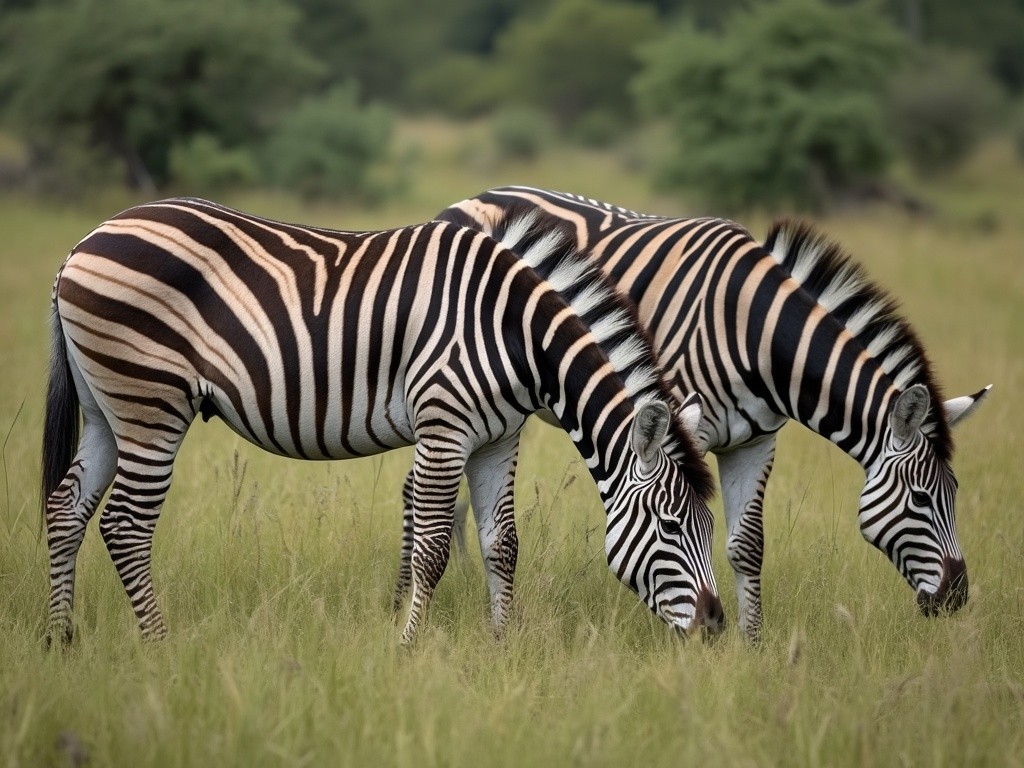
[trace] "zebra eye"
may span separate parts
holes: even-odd
[[[921,491],[913,491],[911,495],[912,500],[915,505],[922,508],[928,508],[930,505],[930,499],[928,495]]]
[[[662,527],[666,534],[671,535],[681,535],[682,531],[681,525],[678,521],[671,519],[662,519],[661,522]]]

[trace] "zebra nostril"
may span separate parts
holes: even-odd
[[[700,627],[703,635],[718,635],[724,628],[724,610],[719,596],[703,587],[697,597],[695,616],[695,624]]]

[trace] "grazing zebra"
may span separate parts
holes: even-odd
[[[710,565],[712,477],[683,424],[699,421],[699,408],[675,415],[646,338],[594,268],[557,231],[534,232],[528,218],[499,229],[504,245],[475,230],[437,222],[383,232],[349,233],[277,223],[196,199],[175,199],[132,208],[103,223],[76,246],[58,273],[53,290],[52,348],[43,451],[43,489],[51,578],[48,639],[70,642],[76,554],[101,495],[114,483],[98,526],[146,639],[166,635],[151,579],[151,543],[179,446],[196,415],[221,417],[236,433],[270,452],[299,459],[345,459],[415,444],[413,598],[401,641],[412,643],[448,558],[455,500],[463,471],[468,475],[487,563],[494,623],[499,632],[507,620],[517,548],[512,509],[519,434],[529,414],[544,407],[554,411],[587,462],[607,511],[605,546],[610,569],[659,616],[679,631],[721,627],[722,613]],[[79,408],[83,416],[81,439],[75,451]]]
[[[438,218],[493,232],[508,218],[534,212],[551,228],[571,227],[578,245],[632,301],[654,341],[663,368],[679,394],[700,392],[706,405],[697,434],[698,448],[716,452],[728,529],[727,556],[735,574],[741,629],[756,640],[762,624],[760,576],[763,556],[762,502],[773,463],[777,431],[792,418],[835,443],[861,464],[866,474],[858,520],[864,538],[884,552],[915,591],[919,609],[930,616],[940,608],[959,609],[968,597],[967,572],[955,532],[954,503],[957,484],[950,465],[952,450],[950,428],[975,409],[989,389],[943,402],[923,348],[908,323],[897,314],[895,303],[832,243],[804,223],[775,222],[763,247],[734,222],[712,218],[674,219],[644,215],[579,196],[524,187],[494,189],[445,209]]]

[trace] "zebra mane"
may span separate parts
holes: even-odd
[[[526,186],[507,186],[489,190],[489,193],[519,193],[536,194],[561,198],[565,200],[585,205],[589,207],[630,218],[646,220],[663,220],[664,216],[643,213],[617,205],[581,195],[562,191],[547,190]]]
[[[899,314],[897,301],[868,277],[863,267],[855,262],[843,249],[808,222],[782,218],[771,224],[764,246],[781,267],[821,306],[856,338],[889,376],[899,392],[914,384],[923,384],[929,392],[931,403],[922,431],[928,436],[938,457],[946,462],[951,459],[953,447],[950,429],[942,406],[943,398],[923,345],[907,320]]]
[[[623,382],[635,408],[647,401],[658,400],[668,406],[671,416],[667,452],[682,463],[685,477],[697,497],[707,502],[715,493],[714,480],[706,463],[696,448],[693,438],[682,425],[677,410],[679,406],[663,377],[650,337],[640,321],[634,307],[622,297],[599,269],[577,248],[568,226],[560,220],[540,215],[531,205],[508,207],[501,221],[496,224],[493,237],[515,253],[556,290],[588,327]]]

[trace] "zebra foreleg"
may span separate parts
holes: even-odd
[[[745,445],[717,456],[728,532],[727,545],[727,557],[734,571],[740,628],[751,641],[759,640],[762,623],[761,580],[764,546],[763,523],[763,500],[765,489],[773,464],[776,439],[774,434],[756,442]]]
[[[413,470],[410,469],[403,484],[403,525],[399,569],[394,592],[392,607],[393,615],[397,616],[405,604],[412,581],[411,560],[413,544]],[[460,500],[455,504],[452,543],[456,556],[465,555],[465,530],[468,513],[468,504]]]
[[[413,533],[414,529],[413,508],[413,490],[414,470],[410,469],[406,476],[402,489],[403,509],[403,522],[399,569],[394,592],[392,610],[395,617],[402,610],[412,583],[412,570],[411,563],[413,548]]]
[[[514,576],[518,552],[518,542],[514,518],[514,484],[518,453],[519,439],[517,434],[513,439],[482,448],[469,457],[466,468],[479,541],[488,584],[495,632],[500,638],[507,624],[512,603]]]
[[[447,565],[450,551],[454,511],[461,477],[465,466],[465,454],[455,445],[448,441],[426,438],[417,443],[413,472],[413,545],[411,558],[412,592],[411,608],[401,639],[402,645],[409,646],[415,642],[420,624],[424,621],[433,592]]]

